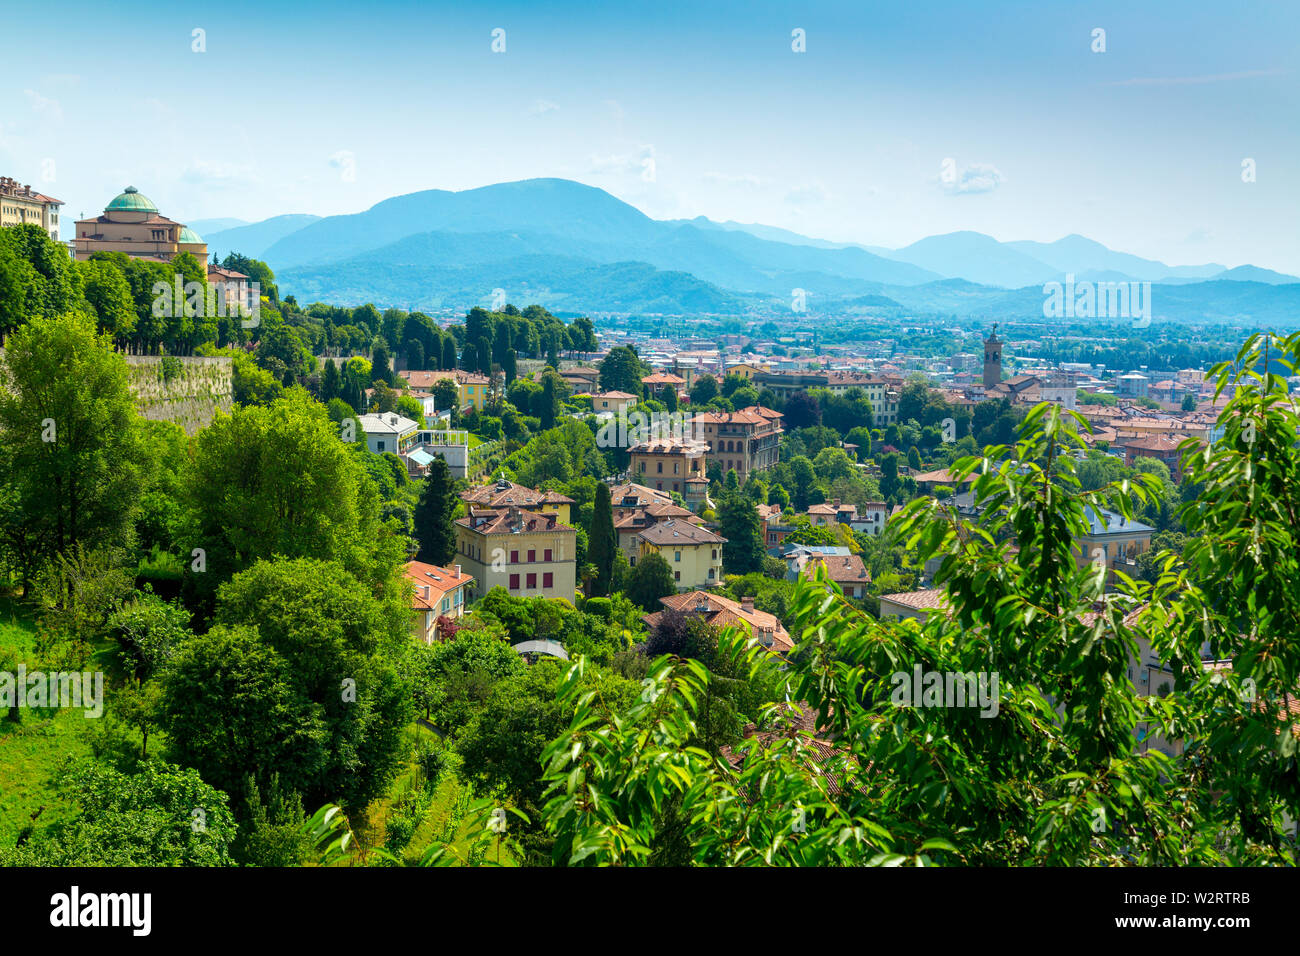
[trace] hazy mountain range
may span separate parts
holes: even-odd
[[[1235,321],[1293,325],[1300,321],[1300,278],[1248,265],[1230,269],[1220,264],[1174,266],[1111,249],[1077,234],[1049,243],[1026,241],[1002,242],[974,231],[932,236],[897,250],[818,240],[775,227],[708,220],[654,220],[602,190],[568,180],[536,179],[456,192],[430,190],[388,199],[361,213],[340,216],[284,215],[253,224],[231,219],[191,222],[218,256],[234,251],[269,262],[283,291],[305,302],[317,300],[436,309],[487,305],[498,287],[516,304],[541,303],[554,311],[731,314],[789,311],[794,289],[805,290],[809,312],[1043,316],[1043,284],[1072,274],[1078,282],[1152,281],[1153,321]]]

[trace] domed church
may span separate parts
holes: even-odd
[[[190,252],[206,269],[209,251],[204,240],[185,225],[162,216],[154,204],[133,186],[129,186],[111,201],[100,216],[77,221],[74,244],[76,260],[87,261],[94,252],[123,252],[132,258],[168,262],[179,253]]]

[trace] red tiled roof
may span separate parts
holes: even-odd
[[[410,561],[405,565],[404,574],[409,581],[413,582],[414,590],[412,610],[436,610],[445,594],[459,587],[473,583],[473,577],[454,568],[448,568],[416,561]],[[425,586],[429,587],[429,595],[425,598],[423,590]]]

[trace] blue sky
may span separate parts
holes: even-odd
[[[31,4],[7,12],[6,33],[36,42],[8,44],[0,70],[0,171],[63,199],[68,220],[97,211],[130,182],[177,220],[357,212],[389,196],[431,188],[459,189],[540,176],[567,177],[604,188],[656,218],[694,217],[766,223],[829,239],[897,247],[931,234],[970,228],[1003,239],[1053,240],[1076,231],[1116,248],[1173,263],[1247,263],[1300,274],[1300,4],[1183,2],[810,4],[738,3],[401,3],[228,3],[210,8],[71,1],[54,9]],[[1094,28],[1106,30],[1106,53],[1092,53]],[[206,53],[192,52],[193,29],[206,30]],[[494,28],[505,29],[505,53],[491,52]],[[795,27],[806,32],[806,53],[790,49]],[[1242,183],[1241,163],[1255,160],[1257,181]],[[942,181],[943,160],[952,159],[958,182]]]

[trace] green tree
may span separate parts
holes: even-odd
[[[588,547],[588,559],[596,567],[596,574],[592,582],[592,597],[605,597],[611,590],[615,550],[619,547],[613,521],[612,504],[609,486],[603,481],[596,485],[595,502]]]
[[[456,552],[456,537],[455,514],[458,501],[449,467],[443,458],[438,457],[429,465],[414,516],[414,533],[419,546],[417,560],[446,567],[454,559]]]
[[[614,346],[600,363],[599,386],[604,391],[622,391],[639,397],[644,393],[641,383],[643,367],[636,353],[629,346]]]
[[[677,589],[672,569],[666,560],[655,551],[643,556],[632,569],[625,590],[627,598],[650,613],[662,609],[659,599],[676,593]]]
[[[363,581],[386,581],[403,556],[404,544],[381,523],[378,490],[348,447],[342,443],[326,409],[301,389],[293,389],[271,407],[237,408],[231,416],[220,415],[196,438],[193,456],[181,479],[181,496],[188,513],[193,547],[203,548],[206,570],[186,576],[187,584],[208,596],[230,574],[250,566],[257,559],[278,556],[337,560]]]
[[[762,523],[753,502],[739,494],[727,494],[721,503],[719,511],[719,533],[727,539],[723,546],[723,560],[724,572],[728,574],[745,574],[762,571],[762,560],[765,554]]]
[[[39,832],[29,843],[11,850],[0,850],[0,864],[8,866],[208,867],[233,865],[229,850],[237,831],[225,794],[207,784],[197,771],[146,760],[133,775],[95,764],[81,765],[65,778],[64,788],[79,809],[71,822]]]
[[[126,362],[111,350],[107,337],[97,335],[92,321],[83,315],[36,319],[12,335],[0,361],[0,519],[0,547],[28,581],[37,564],[79,546],[87,549],[128,547],[132,542],[134,522],[148,471],[148,454],[142,443],[139,421],[127,382]]]

